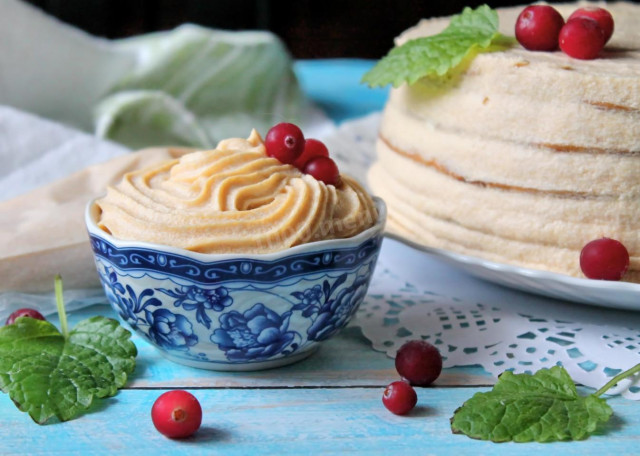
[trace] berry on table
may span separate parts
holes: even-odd
[[[428,342],[420,340],[413,340],[405,343],[398,349],[395,360],[395,366],[398,373],[412,385],[423,386],[427,386],[437,379],[441,372],[442,368],[442,358],[437,348]]]
[[[516,21],[515,30],[516,39],[525,49],[536,51],[552,51],[558,49],[558,38],[560,31],[564,24],[564,19],[556,9],[548,5],[533,5],[527,7],[521,12]]]
[[[5,323],[5,325],[9,325],[14,323],[17,318],[22,317],[28,317],[37,319],[41,320],[45,320],[45,317],[41,313],[34,309],[28,308],[23,308],[18,310],[17,310],[10,314]]]
[[[579,17],[584,17],[594,19],[599,25],[604,35],[605,43],[608,42],[612,35],[614,30],[614,20],[610,12],[603,8],[592,6],[589,6],[580,8],[575,11],[569,16],[569,20]]]
[[[304,167],[303,172],[312,176],[316,179],[323,182],[328,185],[339,186],[341,181],[338,167],[334,161],[331,158],[322,156],[317,156],[309,160]]]
[[[404,415],[414,408],[417,402],[417,394],[413,387],[408,383],[404,381],[395,381],[387,386],[383,393],[382,400],[385,407],[391,412],[397,415]]]
[[[271,128],[268,132],[265,138],[265,142],[266,152],[268,156],[273,157],[285,164],[292,164],[302,154],[305,143],[304,135],[298,126],[290,123],[279,123]]]
[[[616,240],[608,238],[602,238],[591,241],[584,246],[580,255],[580,266],[584,274],[588,278],[593,279],[617,281],[623,277],[629,266],[630,259],[629,254],[626,248],[623,244]]]
[[[562,28],[559,37],[559,45],[562,51],[571,57],[578,59],[587,60],[595,59],[605,45],[605,37],[601,28],[596,20],[586,17],[577,17],[569,20]]]
[[[312,158],[318,156],[329,157],[329,152],[325,144],[318,140],[311,138],[305,140],[305,142],[303,151],[301,155],[294,161],[293,165],[302,170],[307,162]]]
[[[202,411],[199,401],[190,393],[183,390],[173,390],[164,393],[157,398],[152,407],[151,412],[152,421],[157,430],[162,434],[170,438],[182,438],[187,437],[193,434],[199,429],[202,419]]]

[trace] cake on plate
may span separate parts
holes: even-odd
[[[561,52],[531,52],[516,44],[505,50],[481,53],[438,83],[422,80],[392,89],[383,113],[377,146],[377,158],[367,177],[372,191],[385,200],[389,208],[388,230],[421,244],[507,264],[583,277],[579,262],[581,248],[591,240],[606,237],[622,241],[630,255],[630,267],[622,280],[640,283],[640,26],[640,5],[620,2],[604,4],[614,17],[616,30],[597,60],[576,60]],[[433,35],[447,27],[448,18],[423,20],[397,38],[396,45],[418,37]],[[498,10],[501,33],[513,36],[516,19],[523,6]],[[566,18],[583,3],[553,5]]]

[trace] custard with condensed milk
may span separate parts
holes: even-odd
[[[126,174],[120,183],[108,189],[106,196],[96,201],[101,213],[98,220],[99,227],[119,239],[140,241],[172,246],[202,253],[267,253],[314,241],[351,237],[374,225],[378,215],[373,200],[360,184],[348,176],[342,174],[340,186],[328,185],[290,165],[266,155],[264,142],[255,129],[248,139],[233,138],[221,141],[214,150],[196,151],[158,165]]]

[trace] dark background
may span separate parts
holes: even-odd
[[[394,37],[421,18],[457,14],[466,6],[476,7],[486,2],[492,7],[522,4],[527,0],[514,1],[502,0],[489,1],[453,0],[231,0],[25,0],[30,3],[94,35],[110,38],[126,37],[146,32],[171,29],[182,23],[189,22],[211,27],[232,30],[258,29],[271,31],[281,37],[295,58],[326,58],[345,57],[380,58],[392,47]]]

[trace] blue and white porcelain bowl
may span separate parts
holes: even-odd
[[[321,342],[333,336],[348,323],[365,297],[380,249],[387,210],[382,200],[375,199],[379,218],[374,226],[352,238],[314,242],[269,254],[203,254],[172,247],[142,242],[118,240],[98,227],[95,221],[100,211],[92,200],[87,207],[85,218],[99,276],[109,301],[122,320],[169,359],[186,365],[213,370],[255,370],[285,365],[302,359],[311,354]]]

